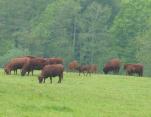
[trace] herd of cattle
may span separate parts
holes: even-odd
[[[62,82],[64,69],[63,60],[62,58],[48,58],[38,57],[28,56],[24,56],[22,57],[18,57],[11,60],[4,66],[4,72],[8,75],[10,75],[12,70],[13,72],[14,70],[14,74],[17,74],[17,70],[20,69],[21,71],[21,75],[24,76],[27,74],[28,76],[31,72],[33,76],[33,71],[36,70],[41,70],[41,73],[39,77],[38,76],[39,83],[45,82],[46,77],[47,78],[50,78],[50,82],[52,83],[52,77],[58,76],[59,78],[58,84]],[[70,63],[69,62],[68,69],[71,71],[78,71],[80,76],[80,73],[82,73],[85,75],[91,74],[92,73],[96,73],[98,70],[98,66],[95,64],[81,65],[75,60]],[[110,72],[113,72],[114,74],[118,74],[121,67],[121,61],[118,59],[111,59],[104,65],[103,70],[104,73],[107,74]],[[139,76],[143,76],[143,68],[144,68],[142,64],[124,64],[124,65],[123,69],[125,70],[127,75],[139,74],[137,75]]]

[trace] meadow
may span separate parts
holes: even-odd
[[[61,84],[57,84],[58,78],[53,78],[53,82],[51,85],[49,79],[47,79],[45,84],[39,84],[37,78],[39,71],[33,76],[28,76],[22,77],[19,75],[6,75],[0,70],[0,117],[151,117],[151,78],[145,78],[113,75],[103,75],[99,74],[93,75],[87,77],[82,75],[80,76],[76,73],[64,73],[64,79]]]

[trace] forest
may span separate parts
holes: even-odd
[[[144,65],[144,76],[151,76],[151,17],[151,0],[0,0],[0,65],[2,68],[4,64],[8,62],[11,58],[26,55],[40,56],[47,57],[60,57],[64,59],[65,67],[71,60],[78,60],[79,63],[84,64],[97,64],[101,73],[103,65],[106,61],[112,58],[117,58],[121,59],[122,63],[140,63]]]

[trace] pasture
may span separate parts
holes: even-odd
[[[0,71],[0,117],[151,117],[151,78],[144,78],[124,76],[102,75],[96,74],[98,75],[92,75],[87,77],[83,75],[79,76],[75,73],[64,73],[64,79],[61,84],[57,84],[58,78],[53,78],[53,82],[51,85],[49,79],[47,79],[45,84],[39,84],[37,78],[39,71],[33,76],[29,76],[22,77],[19,75],[4,75],[3,71]]]

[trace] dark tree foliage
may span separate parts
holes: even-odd
[[[66,66],[70,61],[76,59],[82,64],[89,64],[93,63],[98,65],[101,71],[104,64],[108,59],[113,58],[119,58],[125,63],[140,63],[144,64],[146,69],[150,69],[149,60],[150,54],[148,53],[150,50],[150,41],[151,43],[150,34],[151,4],[150,0],[146,1],[142,0],[0,0],[0,56],[1,54],[0,63],[1,67],[5,63],[11,58],[18,56],[25,55],[34,55],[48,57],[60,57],[64,58]],[[151,72],[145,71],[145,75],[151,75]]]

